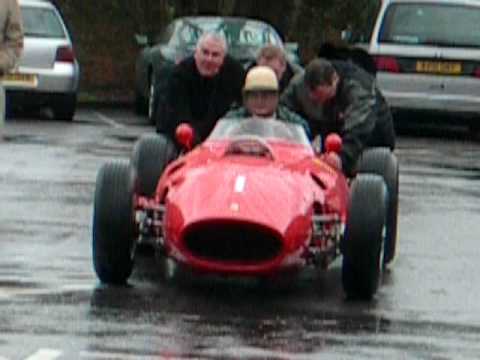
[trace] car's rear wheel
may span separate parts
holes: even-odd
[[[175,144],[162,134],[148,134],[142,136],[136,143],[134,147],[131,161],[135,172],[135,189],[137,194],[144,196],[152,196],[154,193],[161,175],[168,164],[177,157],[178,153]]]
[[[386,226],[386,233],[384,255],[384,263],[388,264],[394,259],[396,252],[398,232],[397,230],[398,214],[399,188],[399,166],[396,156],[387,148],[382,148],[371,148],[364,151],[359,161],[358,168],[358,173],[367,173],[376,174],[382,176],[387,187],[388,195],[388,202]]]
[[[152,71],[150,75],[149,84],[148,110],[148,118],[150,122],[150,124],[155,125],[155,123],[156,107],[158,102],[156,90],[156,80],[155,73]]]
[[[54,119],[59,120],[68,121],[72,121],[75,113],[77,102],[77,94],[66,94],[55,97],[53,104],[51,105]]]
[[[106,163],[101,167],[97,176],[94,203],[93,226],[93,238],[92,247],[94,268],[98,277],[102,282],[112,284],[122,284],[126,282],[132,272],[135,252],[135,227],[133,201],[133,190],[132,171],[127,163]]]
[[[342,244],[343,261],[342,268],[342,279],[344,290],[348,298],[361,299],[370,299],[377,291],[383,268],[382,250],[387,204],[387,191],[384,181],[380,176],[371,174],[359,174],[352,182],[348,216],[344,238]]]

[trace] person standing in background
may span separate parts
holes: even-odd
[[[5,117],[5,106],[6,108],[5,91],[1,79],[6,73],[15,68],[21,55],[23,48],[23,28],[20,10],[18,0],[1,0],[2,4],[0,7],[0,141],[3,140],[4,135]]]
[[[256,65],[267,66],[273,69],[278,79],[279,85],[279,91],[281,95],[289,84],[291,79],[297,74],[303,71],[303,70],[299,65],[291,64],[287,61],[287,58],[284,50],[276,45],[268,44],[261,49],[258,54],[256,60]]]

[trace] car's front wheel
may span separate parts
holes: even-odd
[[[110,284],[122,284],[126,282],[131,273],[133,268],[135,249],[135,229],[133,199],[133,188],[132,171],[127,163],[116,163],[112,162],[102,165],[97,176],[94,202],[92,251],[94,268],[98,277],[102,282]]]

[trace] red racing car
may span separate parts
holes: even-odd
[[[205,142],[191,149],[194,135],[190,127],[182,124],[177,131],[177,139],[186,149],[179,157],[175,146],[162,135],[152,134],[141,137],[135,145],[130,162],[108,162],[100,168],[96,182],[93,222],[93,263],[98,278],[105,283],[121,284],[127,281],[133,269],[136,245],[148,240],[165,256],[196,273],[243,276],[268,279],[289,272],[296,272],[308,266],[325,269],[342,254],[342,281],[347,297],[370,298],[376,293],[384,265],[393,259],[395,250],[398,189],[398,167],[395,156],[387,149],[380,148],[368,149],[361,158],[356,177],[349,179],[328,159],[342,148],[336,137],[327,138],[325,154],[315,151],[301,126],[276,120],[240,119],[221,119]]]

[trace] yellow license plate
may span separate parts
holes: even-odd
[[[10,73],[4,75],[1,79],[2,84],[7,87],[34,88],[38,87],[38,79],[37,75],[31,74],[14,73]]]
[[[452,75],[461,74],[462,72],[462,64],[457,62],[443,62],[421,61],[417,61],[416,66],[416,72],[427,73],[448,74]]]

